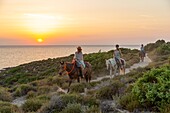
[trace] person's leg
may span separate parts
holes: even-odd
[[[83,72],[81,67],[79,67],[79,75],[82,79],[83,77]]]

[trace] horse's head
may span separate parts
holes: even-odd
[[[60,62],[59,70],[59,74],[60,76],[66,73],[66,63],[63,61]]]

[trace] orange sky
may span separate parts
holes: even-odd
[[[42,38],[41,44],[63,44],[67,45],[96,44],[94,45],[101,44],[108,45],[117,43],[124,44],[138,44],[150,42],[154,41],[158,39],[164,39],[170,41],[170,0],[73,0],[26,0],[0,0],[0,45],[33,45],[38,44],[37,40],[41,40]]]

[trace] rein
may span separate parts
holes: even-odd
[[[75,67],[75,61],[74,63],[71,70],[69,72],[67,71],[69,75],[74,69]],[[64,66],[64,70],[67,70],[67,66],[65,64]]]

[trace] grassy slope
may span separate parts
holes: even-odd
[[[21,65],[13,68],[8,69],[0,74],[0,84],[7,87],[11,85],[23,84],[28,83],[33,81],[42,79],[46,78],[50,76],[54,76],[58,74],[59,62],[62,61],[71,61],[73,57],[73,55],[69,55],[71,56],[66,57],[51,59],[33,62],[26,64]],[[105,59],[111,58],[113,53],[113,51],[109,51],[109,52],[96,53],[88,54],[84,55],[84,59],[92,64],[93,71],[94,75],[103,74],[101,73],[106,73]],[[129,66],[137,62],[139,62],[138,54],[138,50],[122,49],[122,53],[124,54],[124,58],[127,62],[127,66]],[[131,60],[132,59],[134,60]]]

